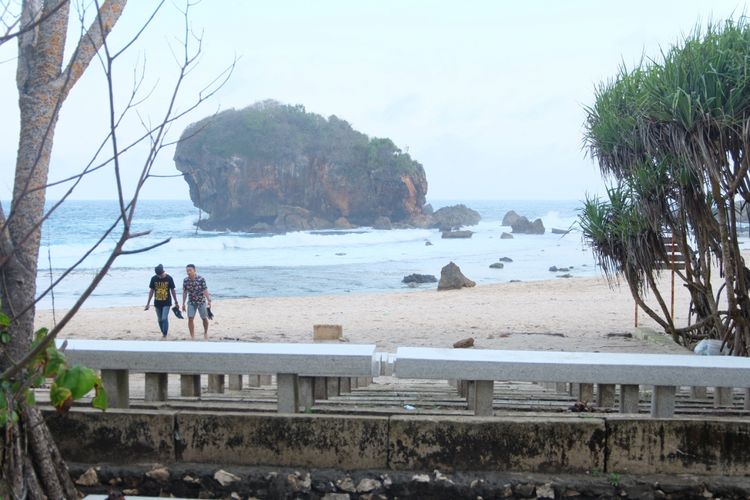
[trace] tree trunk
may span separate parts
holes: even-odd
[[[45,214],[45,201],[50,159],[55,129],[61,105],[119,18],[127,0],[108,0],[101,6],[98,17],[80,40],[65,70],[63,65],[71,2],[65,0],[24,0],[20,24],[21,30],[42,19],[33,29],[19,36],[16,82],[19,93],[20,131],[12,201],[7,215],[0,209],[0,308],[10,319],[10,342],[3,347],[0,358],[0,371],[18,363],[29,349],[34,331],[37,265],[41,234],[41,224]],[[16,425],[6,425],[2,454],[2,476],[0,480],[0,496],[14,498],[75,498],[76,492],[65,466],[38,409],[21,403],[17,407],[20,417]]]

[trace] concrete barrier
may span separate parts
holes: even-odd
[[[550,417],[460,417],[393,416],[390,425],[390,467],[396,470],[482,470],[548,472],[562,471],[571,472],[581,472],[604,469],[606,439],[605,420],[596,418],[582,420]]]
[[[496,417],[403,415],[387,416],[291,414],[159,410],[155,411],[113,409],[106,412],[77,408],[60,417],[53,409],[44,410],[50,429],[65,459],[73,462],[123,464],[157,462],[165,464],[206,463],[229,465],[341,468],[348,470],[425,470],[530,472],[559,473],[587,472],[645,474],[691,474],[740,477],[750,475],[750,420],[733,417],[711,419],[692,417],[663,419],[635,418],[616,414],[558,417],[549,415]]]

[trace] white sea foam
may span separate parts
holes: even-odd
[[[194,223],[198,218],[197,210],[188,202],[165,202],[147,201],[140,204],[135,230],[152,233],[132,241],[126,247],[131,250],[150,246],[169,239],[165,244],[145,253],[137,253],[119,258],[89,302],[89,306],[136,305],[145,301],[148,281],[156,264],[162,263],[180,287],[186,263],[196,264],[216,297],[248,297],[264,295],[288,295],[405,290],[402,277],[413,273],[439,275],[442,267],[451,261],[459,265],[466,276],[479,283],[548,279],[556,275],[548,270],[551,266],[569,267],[573,276],[598,274],[591,252],[583,249],[580,234],[573,232],[564,236],[550,233],[550,228],[569,229],[575,220],[578,202],[462,202],[482,213],[482,222],[470,228],[474,233],[471,239],[442,239],[437,229],[381,230],[365,228],[349,231],[311,231],[272,235],[195,231]],[[57,276],[85,253],[117,211],[113,202],[73,202],[67,213],[63,211],[46,227],[40,259],[39,287],[49,283],[50,263],[52,276]],[[56,291],[56,305],[61,308],[72,303],[107,257],[114,243],[108,239]],[[547,230],[545,235],[514,235],[514,239],[501,239],[501,234],[511,229],[500,224],[503,216],[510,208],[532,220],[541,217]],[[502,256],[513,260],[502,269],[490,269]],[[40,307],[49,307],[51,299],[45,298]],[[459,202],[434,203],[434,208]]]

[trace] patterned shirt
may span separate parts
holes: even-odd
[[[208,289],[204,278],[198,275],[193,279],[186,277],[183,282],[183,290],[188,293],[189,302],[195,305],[199,305],[205,301],[204,291]]]

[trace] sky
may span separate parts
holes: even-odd
[[[196,110],[174,122],[166,138],[175,142],[187,125],[223,109],[239,109],[269,98],[325,116],[336,115],[370,137],[387,137],[424,166],[428,182],[427,200],[518,199],[578,200],[604,193],[605,185],[595,162],[587,154],[583,143],[585,108],[593,104],[596,86],[613,78],[624,63],[628,68],[677,44],[696,27],[743,14],[747,3],[734,0],[632,0],[627,2],[600,0],[451,1],[445,0],[343,0],[252,2],[244,0],[203,0],[189,10],[190,31],[201,36],[201,54],[197,64],[184,80],[176,106],[181,111],[189,108],[198,94],[236,60],[230,79]],[[142,35],[116,63],[113,79],[117,114],[123,110],[137,80],[141,82],[138,111],[129,113],[117,135],[122,145],[143,132],[143,123],[159,123],[170,101],[185,27],[181,0],[168,0]],[[84,169],[108,131],[108,92],[101,65],[94,61],[64,104],[55,138],[49,180],[63,179]],[[15,88],[15,44],[0,45],[0,100],[4,114],[0,124],[0,199],[10,199],[18,133],[17,92]],[[174,166],[172,146],[162,149],[140,197],[147,199],[189,199],[188,187]],[[110,38],[112,51],[124,45],[143,23],[156,1],[131,0]],[[104,168],[82,181],[71,196],[77,199],[115,199],[117,192],[112,168]],[[145,158],[145,149],[135,149],[121,158],[125,195],[131,193]],[[60,187],[48,191],[48,198],[59,198]],[[71,34],[81,28],[72,22]]]

